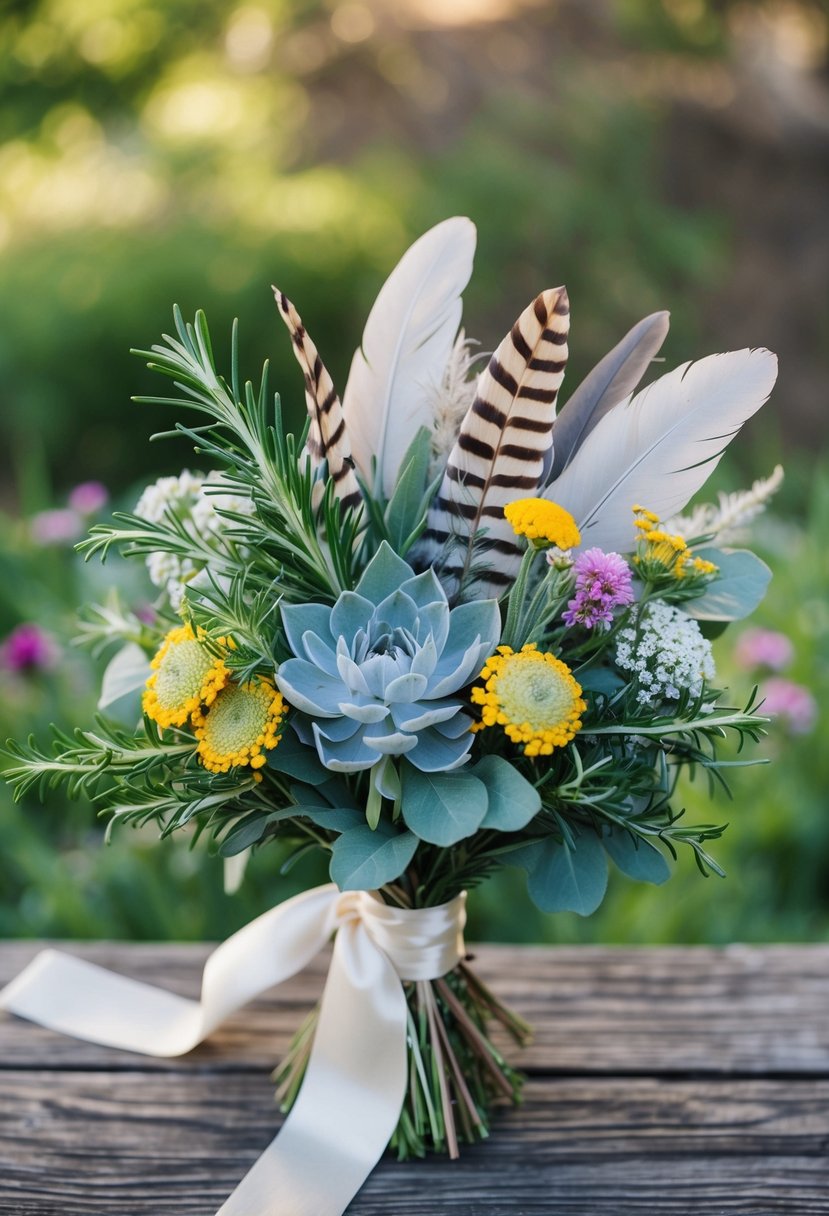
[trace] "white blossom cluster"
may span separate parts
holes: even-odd
[[[619,633],[615,661],[620,670],[631,673],[638,687],[637,700],[645,706],[653,706],[662,700],[678,699],[684,689],[695,695],[700,692],[704,679],[713,679],[715,672],[710,642],[704,638],[696,621],[678,608],[661,601],[651,601],[639,612],[631,625]]]
[[[729,543],[740,539],[744,529],[764,510],[766,505],[783,481],[783,468],[778,464],[768,478],[755,480],[750,490],[727,493],[720,492],[717,504],[700,504],[686,514],[676,516],[664,525],[667,531],[678,533],[686,540],[705,535],[710,535],[721,543]]]
[[[206,490],[207,486],[220,486],[223,481],[221,473],[211,472],[206,477],[185,470],[179,475],[160,478],[144,490],[135,508],[135,514],[149,522],[161,524],[170,511],[184,524],[188,531],[220,550],[228,523],[218,512],[223,510],[248,516],[254,512],[249,498],[235,494]],[[166,552],[157,551],[148,555],[146,563],[152,584],[165,591],[172,607],[177,610],[181,607],[187,585],[203,567],[188,559]]]

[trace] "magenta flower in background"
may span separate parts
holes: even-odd
[[[737,640],[734,653],[735,659],[740,666],[749,670],[760,667],[764,667],[773,671],[781,671],[790,664],[794,656],[794,645],[785,634],[776,631],[760,628],[749,628],[743,632]]]
[[[613,623],[613,609],[633,603],[632,574],[626,561],[617,553],[606,553],[598,548],[592,548],[580,554],[575,560],[574,569],[576,576],[575,593],[563,615],[563,620],[568,626],[579,625],[589,628]]]
[[[808,689],[793,681],[778,677],[771,677],[760,689],[760,694],[763,700],[760,712],[770,717],[782,720],[792,734],[808,734],[814,729],[818,716],[818,708],[817,701]]]
[[[84,530],[83,519],[78,512],[69,508],[43,510],[32,517],[29,524],[30,536],[35,543],[41,545],[69,545],[80,537]]]
[[[59,649],[51,636],[34,623],[23,623],[15,628],[0,645],[0,665],[13,672],[20,673],[38,670],[46,670],[54,666],[59,656]]]
[[[69,508],[82,515],[93,515],[100,511],[109,501],[109,494],[107,489],[100,481],[89,481],[78,484],[70,493],[68,499]]]

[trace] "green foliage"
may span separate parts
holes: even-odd
[[[721,550],[714,548],[701,548],[694,551],[696,556],[714,563],[718,568],[718,575],[698,598],[689,601],[687,609],[688,613],[700,620],[717,621],[741,620],[751,615],[762,601],[772,577],[772,571],[761,559],[748,550]]]
[[[607,858],[596,833],[590,827],[572,835],[571,841],[548,838],[529,845],[518,853],[512,855],[512,862],[526,868],[528,876],[528,891],[535,905],[545,913],[571,911],[583,916],[592,915],[602,902],[607,886]]]
[[[482,781],[464,770],[453,772],[422,772],[404,761],[402,768],[402,797],[403,817],[408,827],[421,839],[446,848],[474,834],[481,825],[488,809],[487,789]]]
[[[411,862],[418,845],[418,838],[411,832],[398,832],[393,827],[380,825],[375,830],[365,824],[345,831],[335,842],[332,850],[330,871],[332,880],[343,890],[374,890],[397,879]]]

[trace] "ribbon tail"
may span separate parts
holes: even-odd
[[[257,918],[218,947],[208,958],[204,968],[201,1001],[193,1001],[113,973],[95,965],[54,950],[43,951],[0,994],[0,1007],[55,1031],[95,1043],[158,1057],[171,1057],[189,1052],[230,1014],[262,992],[302,970],[322,948],[336,925],[335,906],[338,895],[336,885],[326,885],[296,896]]]
[[[407,1004],[401,981],[389,959],[372,942],[361,922],[351,921],[338,931],[313,1046],[302,1089],[280,1132],[216,1215],[222,1216],[341,1216],[381,1157],[398,1122],[407,1084]]]

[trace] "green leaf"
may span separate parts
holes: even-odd
[[[671,870],[665,857],[656,847],[621,827],[614,826],[605,829],[602,842],[607,852],[620,870],[631,878],[659,885],[666,881],[671,875]]]
[[[276,748],[268,752],[268,766],[308,784],[318,786],[330,778],[331,774],[321,762],[315,749],[302,743],[292,729],[288,728],[284,732],[280,741]]]
[[[614,696],[627,682],[616,672],[608,668],[600,666],[592,666],[575,670],[574,675],[583,690],[603,694],[609,697]]]
[[[718,565],[719,573],[700,596],[683,604],[683,609],[698,620],[725,621],[743,619],[752,613],[764,597],[771,575],[771,570],[762,560],[748,550],[721,550],[710,548],[696,551],[696,555]]]
[[[144,688],[151,673],[150,661],[142,648],[137,643],[131,642],[121,648],[108,663],[103,676],[101,692],[98,703],[98,709],[103,710]]]
[[[317,826],[333,832],[343,833],[365,823],[365,814],[353,809],[322,806],[302,806],[297,809],[297,815],[308,819]]]
[[[447,847],[471,835],[479,828],[487,812],[488,804],[487,788],[481,780],[463,771],[424,773],[409,763],[404,763],[402,775],[402,814],[407,826],[423,841]]]
[[[528,891],[536,906],[543,912],[573,911],[583,916],[591,914],[601,903],[607,887],[607,858],[596,833],[586,827],[576,836],[576,847],[573,851],[563,843],[551,838],[538,842],[531,856],[525,849],[506,856],[506,862],[523,865],[528,870]]]
[[[366,824],[347,830],[334,842],[330,866],[330,876],[341,890],[373,890],[398,878],[412,860],[418,844],[417,836],[410,832],[392,834],[382,828],[372,831]]]
[[[406,542],[411,536],[419,522],[423,509],[423,501],[430,459],[431,436],[427,428],[421,427],[412,441],[401,465],[402,470],[385,513],[385,523],[389,541],[398,554],[405,555]]]
[[[236,823],[223,839],[219,847],[219,856],[226,858],[237,855],[261,840],[270,824],[296,816],[295,808],[284,808],[276,811],[266,811],[258,810],[250,813]]]
[[[471,773],[487,787],[488,807],[480,827],[508,832],[522,830],[541,809],[541,798],[535,787],[521,775],[513,765],[501,757],[490,755],[481,760],[473,769]]]

